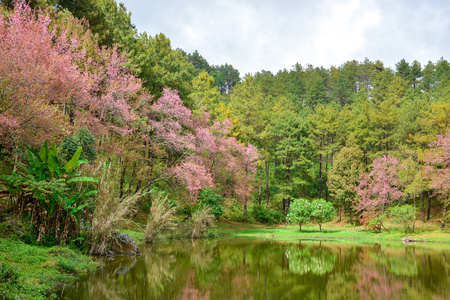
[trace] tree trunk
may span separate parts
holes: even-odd
[[[119,178],[119,187],[120,185],[119,194],[119,198],[122,198],[124,193],[123,192],[123,188],[125,179],[126,169],[126,159],[123,164],[120,180]]]
[[[342,209],[341,200],[339,200],[339,222],[341,222],[341,211]]]
[[[259,188],[259,206],[261,206],[262,196],[262,170],[263,172],[262,168],[262,166],[260,172]]]
[[[245,201],[244,208],[244,219],[247,220],[247,201]]]
[[[270,191],[269,190],[269,161],[267,158],[266,163],[266,208],[268,208],[269,204]]]
[[[299,231],[301,231],[301,225],[303,224],[299,223]]]
[[[441,229],[444,229],[445,227],[445,222],[447,211],[447,207],[449,206],[444,204],[443,216],[441,224]]]
[[[319,154],[319,199],[323,198],[322,197],[321,184],[322,186],[322,154]]]
[[[277,156],[275,156],[274,159],[274,172],[273,176],[276,177],[276,173],[277,163]]]
[[[421,192],[421,196],[422,212],[422,222],[425,223],[425,212],[424,199],[423,192]]]
[[[283,211],[284,217],[286,217],[289,209],[290,204],[290,200],[288,198],[284,198],[283,196]]]
[[[133,184],[136,177],[136,161],[133,165],[132,173],[128,189],[128,194],[131,195],[131,190],[132,184]]]
[[[325,192],[324,190],[325,194],[325,200],[328,201],[328,191],[327,182],[328,176],[327,178],[328,170],[328,153],[326,153],[326,159],[325,164],[326,162],[325,169]]]
[[[427,222],[430,218],[431,204],[431,202],[430,191],[428,191],[428,202],[427,217]]]
[[[146,156],[147,155],[146,153],[146,149],[147,143],[144,139],[143,143],[144,147],[142,155],[142,165],[144,165]],[[137,193],[140,191],[140,188],[142,184],[142,179],[140,178],[137,183],[137,185],[134,193],[136,194]],[[150,152],[150,148],[148,151]]]

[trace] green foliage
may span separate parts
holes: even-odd
[[[313,201],[312,201],[310,205],[311,213],[311,219],[320,226],[320,232],[321,230],[322,224],[329,221],[336,216],[336,210],[333,205],[333,204],[322,199],[317,199]]]
[[[416,221],[416,210],[414,206],[408,204],[408,205],[397,206],[389,208],[390,215],[391,217],[391,221],[398,224],[401,224],[402,228],[405,232],[405,236],[412,230],[413,230],[415,219]]]
[[[55,142],[49,147],[46,141],[43,147],[38,151],[28,146],[25,153],[20,153],[24,159],[24,162],[15,162],[18,170],[10,175],[4,175],[0,177],[4,181],[8,191],[11,195],[16,196],[18,200],[16,205],[24,208],[29,204],[33,212],[32,218],[34,226],[38,229],[37,242],[51,239],[50,234],[58,243],[70,238],[78,237],[79,228],[80,212],[90,203],[85,200],[94,195],[98,192],[89,185],[83,187],[81,184],[87,182],[98,182],[96,178],[81,176],[81,172],[77,171],[77,167],[86,162],[79,159],[83,148],[79,147],[70,160],[63,166],[59,158],[59,154]]]
[[[17,267],[5,264],[0,264],[0,282],[5,283],[12,284],[16,284],[18,280],[19,277],[18,273],[18,269]]]
[[[363,153],[359,148],[352,146],[347,147],[343,147],[336,156],[333,166],[330,171],[328,177],[329,178],[328,183],[331,196],[333,196],[335,203],[340,209],[343,205],[347,211],[353,210],[354,205],[358,203],[359,197],[355,189],[359,179],[360,174],[364,173],[363,157]]]
[[[255,220],[258,222],[269,225],[279,224],[283,221],[284,217],[282,213],[268,209],[267,209],[260,205],[256,205],[253,209],[252,213]]]
[[[222,196],[220,194],[220,190],[216,190],[207,188],[209,189],[203,189],[198,195],[197,201],[197,205],[198,209],[209,207],[216,220],[218,220],[221,215],[222,217],[223,211],[223,209],[222,204],[224,200]]]
[[[290,224],[298,224],[300,227],[300,232],[301,230],[301,225],[303,224],[307,224],[311,219],[311,208],[312,208],[311,204],[308,200],[304,199],[296,199],[290,204],[289,211],[289,212],[287,216],[287,219]]]
[[[222,218],[232,222],[244,222],[246,221],[243,216],[242,211],[242,204],[241,204],[235,199],[227,199],[223,206],[223,216]]]
[[[65,161],[69,161],[74,155],[80,146],[82,148],[81,154],[79,159],[86,160],[90,162],[94,161],[97,157],[95,146],[95,139],[93,135],[86,129],[81,129],[76,133],[70,136],[65,137],[59,146],[61,159]]]
[[[381,227],[384,227],[383,223],[386,221],[387,217],[387,215],[385,214],[381,214],[383,215],[376,216],[371,219],[370,220],[367,224],[369,228],[371,228],[377,232],[379,232],[381,231]]]

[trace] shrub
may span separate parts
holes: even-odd
[[[249,220],[245,220],[245,219],[242,212],[242,204],[240,204],[237,200],[233,199],[227,199],[224,203],[223,215],[221,216],[225,219],[232,222],[246,222]]]
[[[80,129],[79,131],[72,135],[64,137],[64,138],[59,147],[62,150],[60,155],[63,160],[68,161],[73,157],[79,147],[83,147],[82,148],[80,159],[87,160],[93,162],[97,158],[97,154],[95,148],[95,139],[93,135],[86,129]]]
[[[401,206],[398,206],[389,208],[389,210],[392,222],[399,224],[401,224],[405,233],[405,237],[407,235],[408,231],[410,231],[414,232],[414,225],[416,217],[416,210],[414,206],[410,205],[405,205]]]
[[[221,215],[222,217],[223,211],[222,204],[224,200],[222,196],[220,194],[220,190],[211,189],[207,188],[209,189],[204,189],[199,193],[197,203],[197,207],[200,208],[209,207],[216,220],[218,220]]]
[[[295,199],[291,204],[289,208],[289,212],[287,216],[287,219],[290,224],[297,224],[299,225],[299,229],[301,232],[301,228],[302,224],[305,224],[311,221],[311,205],[309,201],[305,199]]]
[[[336,210],[333,205],[333,204],[322,199],[316,199],[310,204],[311,210],[311,218],[314,222],[318,224],[321,232],[321,230],[322,224],[331,220],[332,218],[336,216]]]
[[[254,219],[258,222],[269,225],[278,224],[282,222],[284,217],[281,213],[264,208],[263,206],[258,205],[254,207],[252,212],[253,214]]]

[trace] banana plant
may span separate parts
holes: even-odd
[[[30,196],[38,200],[49,216],[51,216],[55,207],[59,204],[75,221],[79,212],[90,203],[84,202],[86,198],[96,195],[97,191],[88,186],[85,189],[75,193],[76,184],[88,182],[98,182],[97,178],[82,176],[77,168],[88,161],[79,159],[81,154],[82,149],[80,146],[70,160],[63,166],[60,161],[56,144],[53,142],[49,148],[48,142],[45,142],[42,148],[38,151],[27,145],[25,153],[20,153],[24,159],[24,163],[16,163],[18,170],[10,175],[0,176],[5,182],[9,190],[17,192],[27,196]]]

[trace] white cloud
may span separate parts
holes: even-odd
[[[239,70],[242,76],[248,72],[252,73],[263,70],[269,70],[274,73],[283,68],[289,69],[297,62],[304,66],[309,63],[327,68],[333,65],[338,66],[349,60],[355,59],[361,61],[366,57],[372,60],[379,59],[392,68],[402,57],[409,61],[416,59],[423,63],[429,60],[435,61],[442,56],[450,59],[447,38],[450,32],[450,6],[443,1],[385,0],[370,1],[360,0],[328,0],[310,1],[280,0],[276,1],[264,0],[228,0],[208,1],[202,0],[180,1],[175,0],[155,1],[121,0],[132,14],[132,22],[136,24],[139,31],[147,31],[151,36],[161,32],[171,39],[173,48],[179,47],[188,52],[196,50],[212,64],[217,65],[229,63]]]

